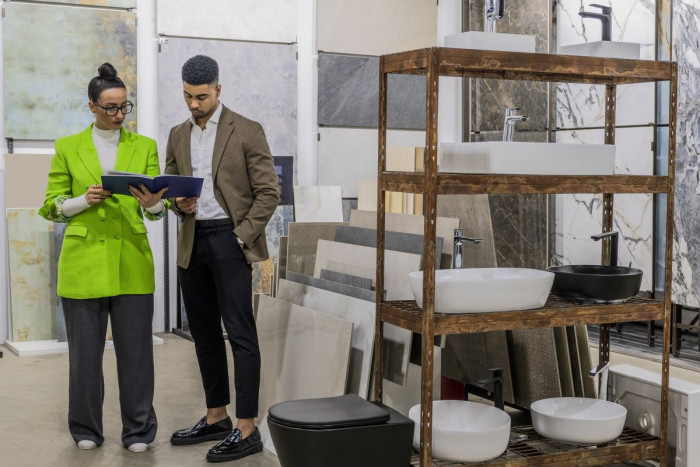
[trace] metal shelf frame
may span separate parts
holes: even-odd
[[[582,462],[589,466],[653,458],[659,460],[662,467],[667,464],[669,351],[670,347],[672,258],[677,90],[677,64],[673,62],[632,60],[441,48],[434,47],[380,56],[377,227],[376,321],[373,374],[375,383],[374,400],[382,400],[382,351],[383,323],[387,322],[422,334],[421,449],[417,459],[421,467],[432,466],[433,341],[435,335],[599,323],[601,327],[599,354],[601,360],[609,360],[609,323],[658,319],[664,320],[662,367],[660,436],[636,438],[626,431],[617,443],[595,448],[564,450],[521,459],[496,459],[483,465],[514,466],[537,465],[572,465]],[[435,268],[437,194],[460,193],[594,193],[603,195],[603,231],[612,231],[614,193],[667,193],[665,263],[665,294],[662,301],[635,299],[619,305],[577,305],[551,297],[543,308],[527,311],[475,314],[446,315],[435,313]],[[668,176],[613,175],[609,176],[558,176],[461,174],[437,173],[439,76],[598,84],[605,85],[605,144],[615,144],[616,86],[622,84],[670,81]],[[413,301],[387,302],[383,300],[385,257],[385,191],[422,193],[424,202],[423,309],[419,309]],[[387,78],[390,73],[426,75],[426,137],[423,173],[387,172],[386,167],[387,101]],[[601,265],[609,262],[608,239],[602,243]]]

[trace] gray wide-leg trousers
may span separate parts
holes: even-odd
[[[118,380],[122,422],[122,442],[127,447],[135,443],[149,443],[154,440],[157,428],[156,414],[153,406],[154,384],[154,373],[152,339],[153,294],[143,295],[128,295],[91,299],[73,299],[61,298],[65,315],[69,353],[70,376],[69,381],[69,430],[76,443],[82,440],[91,440],[99,446],[103,443],[102,407],[104,396],[104,385],[102,364],[108,319],[110,318],[117,364]]]

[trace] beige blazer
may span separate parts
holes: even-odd
[[[279,202],[279,185],[273,162],[263,129],[260,124],[235,113],[224,106],[217,129],[212,162],[212,174],[215,198],[234,223],[234,234],[244,242],[243,251],[249,263],[265,260],[269,257],[265,229]],[[172,128],[169,135],[166,151],[166,165],[164,173],[192,176],[190,135],[192,124],[189,119],[181,124]],[[183,219],[178,238],[177,265],[184,268],[189,266],[194,239],[195,221],[194,214],[186,214]]]

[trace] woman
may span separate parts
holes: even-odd
[[[155,140],[126,131],[123,127],[124,118],[134,107],[128,100],[125,86],[112,65],[106,63],[99,67],[99,75],[91,80],[88,87],[89,107],[96,121],[80,133],[57,140],[50,170],[45,202],[38,214],[50,221],[68,223],[59,261],[57,291],[63,304],[69,349],[70,376],[69,389],[69,431],[80,449],[93,449],[103,444],[102,409],[104,390],[102,363],[108,318],[111,322],[117,364],[123,432],[122,443],[132,452],[144,452],[156,436],[157,422],[153,406],[154,376],[152,341],[154,266],[143,217],[154,220],[164,217],[168,206],[161,198],[165,189],[152,194],[142,185],[141,190],[131,187],[132,196],[113,195],[101,188],[101,174],[112,169],[156,176],[160,173]]]

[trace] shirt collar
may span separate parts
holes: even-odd
[[[207,126],[211,121],[214,125],[218,125],[222,111],[223,106],[221,102],[219,102],[219,104],[217,108],[207,122]],[[190,120],[193,126],[197,126],[196,122],[194,118],[195,117],[190,116]]]

